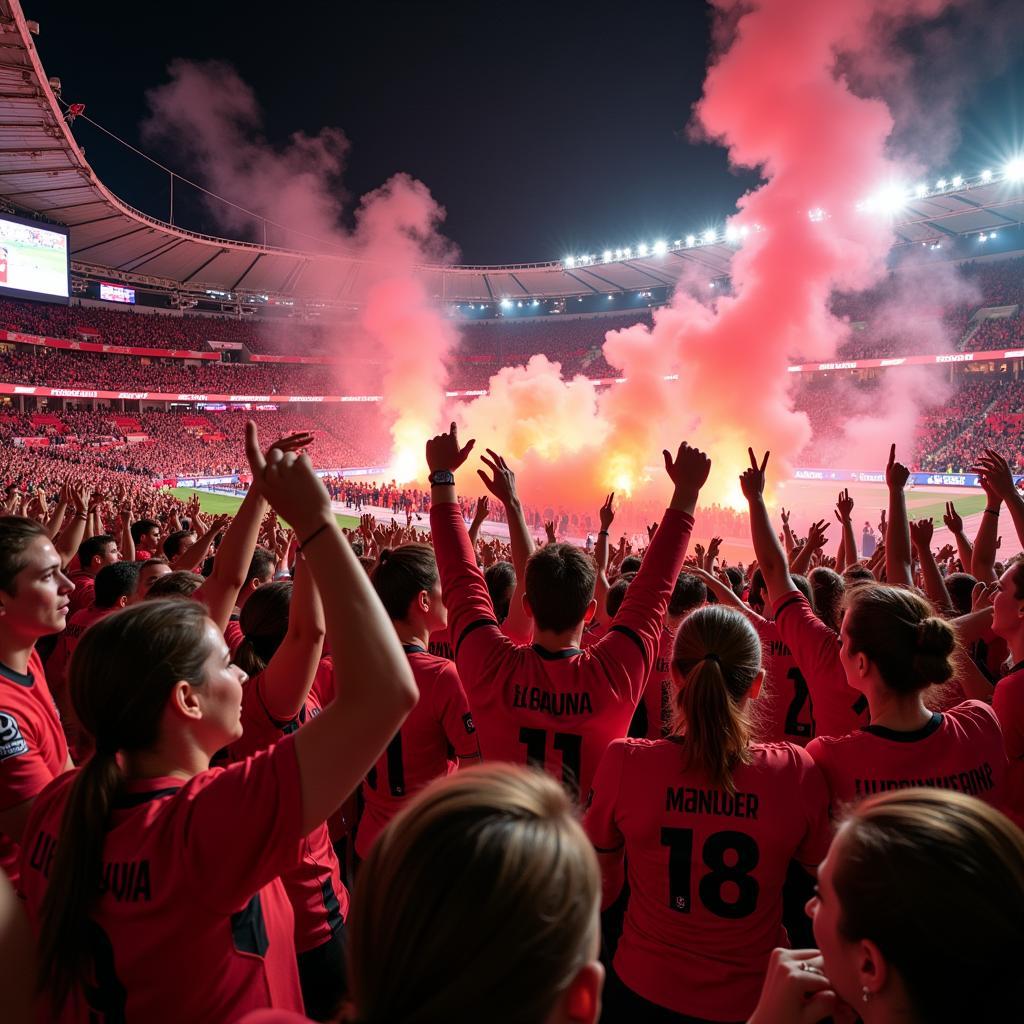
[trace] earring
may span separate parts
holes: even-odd
[[[868,987],[866,985],[862,987],[862,998],[864,1003],[868,1003],[871,997]]]

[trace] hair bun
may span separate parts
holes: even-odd
[[[945,620],[931,615],[917,624],[916,654],[927,656],[946,657],[953,652],[955,645],[955,634],[951,626]]]
[[[380,551],[378,558],[379,564],[384,564],[391,559],[391,549],[385,548]]]

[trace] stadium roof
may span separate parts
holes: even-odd
[[[0,0],[0,182],[0,197],[15,207],[70,226],[72,269],[85,274],[99,274],[196,292],[210,290],[358,304],[371,265],[343,253],[304,252],[198,234],[149,216],[123,202],[103,185],[73,136],[44,71],[18,0]],[[674,284],[687,265],[711,279],[728,275],[734,243],[719,235],[718,241],[702,241],[645,256],[568,266],[562,261],[504,266],[431,266],[421,268],[429,291],[442,301],[474,303],[534,297],[550,299],[648,289]],[[963,188],[911,201],[897,217],[896,231],[909,244],[997,229],[1024,222],[1024,193],[1000,180],[986,184],[974,179]]]

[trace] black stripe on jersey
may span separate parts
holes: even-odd
[[[112,805],[114,809],[130,809],[151,801],[172,795],[182,787],[174,786],[145,792],[133,793],[123,793],[116,797]]]
[[[800,592],[794,590],[790,596],[775,610],[775,620],[777,621],[782,611],[793,604],[800,603],[805,600]]]
[[[492,618],[484,618],[471,623],[464,629],[455,646],[454,654],[457,656],[462,644],[468,635],[474,630],[482,627],[491,626],[498,628],[498,624],[496,620]]]
[[[260,894],[256,893],[243,910],[231,915],[231,925],[234,947],[238,952],[252,954],[263,957],[270,946],[260,900]]]
[[[598,846],[594,843],[593,847],[598,854],[610,854],[620,852],[624,847],[624,843],[616,847],[610,848],[605,848]]]
[[[26,674],[19,673],[0,662],[0,676],[25,688],[31,688],[34,683],[34,678],[31,672]]]
[[[915,742],[926,738],[935,733],[943,723],[943,714],[934,711],[930,720],[920,729],[909,731],[898,731],[877,725],[864,726],[861,731],[896,742]]]
[[[533,651],[535,652],[545,660],[564,660],[584,653],[578,648],[571,648],[554,651],[549,650],[536,643],[531,645]]]
[[[650,672],[650,665],[645,647],[641,639],[638,634],[626,626],[613,624],[610,628],[608,632],[619,632],[628,637],[637,645],[642,655],[646,672]]]
[[[338,897],[329,878],[323,881],[321,889],[327,922],[333,936],[337,936],[343,928],[344,921],[341,915]]]

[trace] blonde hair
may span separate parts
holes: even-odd
[[[378,839],[360,872],[349,919],[349,979],[354,1021],[396,1024],[432,1024],[436,1021],[499,1024],[544,1020],[581,967],[592,958],[599,924],[600,877],[595,855],[563,788],[542,771],[505,764],[494,764],[468,769],[429,785],[394,819]]]
[[[673,733],[685,735],[685,748],[688,767],[702,771],[715,786],[734,792],[732,772],[737,763],[750,763],[749,747],[753,730],[752,716],[745,700],[761,668],[762,648],[757,633],[743,613],[721,605],[707,605],[696,610],[684,620],[677,633],[673,652],[674,682],[678,684],[674,699]]]

